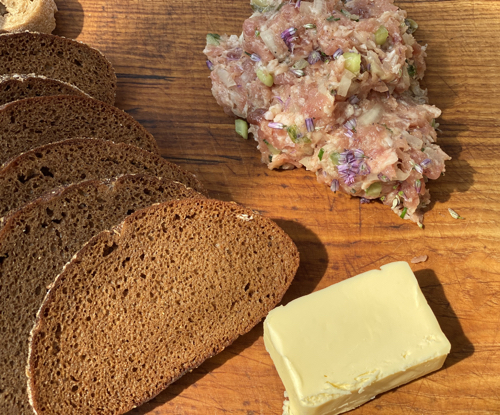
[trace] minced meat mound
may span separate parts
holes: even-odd
[[[421,225],[424,207],[431,201],[426,184],[429,179],[437,179],[445,170],[445,161],[450,159],[436,143],[436,119],[441,113],[438,108],[427,104],[426,91],[420,88],[419,82],[425,71],[425,47],[418,44],[412,34],[419,26],[389,0],[356,0],[344,1],[324,0],[284,2],[277,0],[252,0],[253,15],[244,22],[242,36],[209,34],[204,52],[208,58],[213,95],[226,112],[247,119],[264,161],[270,169],[303,167],[316,173],[318,180],[328,185],[335,192],[339,190],[367,201],[378,198],[398,215]]]

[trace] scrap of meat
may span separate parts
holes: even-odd
[[[425,48],[417,43],[412,35],[417,25],[389,0],[353,0],[349,1],[317,0],[310,2],[281,3],[275,0],[252,0],[255,13],[244,22],[242,36],[210,35],[204,52],[208,58],[213,95],[226,112],[247,119],[263,159],[270,169],[303,167],[316,173],[318,180],[337,190],[367,199],[379,199],[401,217],[422,224],[422,208],[430,203],[427,180],[438,178],[445,170],[445,161],[450,159],[436,144],[435,120],[440,114],[440,110],[428,104],[426,93],[418,84],[425,71]]]

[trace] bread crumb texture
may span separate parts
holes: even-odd
[[[88,97],[60,95],[28,98],[9,103],[0,108],[0,149],[0,164],[12,158],[39,146],[74,137],[94,137],[117,142],[127,143],[155,153],[159,152],[155,139],[143,126],[127,113],[109,104]]]
[[[25,370],[28,356],[28,344],[29,334],[35,322],[35,316],[45,297],[47,290],[64,266],[89,239],[104,230],[117,225],[127,216],[140,209],[156,203],[183,198],[204,198],[200,194],[177,182],[144,175],[127,175],[116,179],[101,181],[96,180],[84,182],[53,191],[5,218],[0,229],[0,328],[2,332],[0,339],[0,415],[27,415],[32,414],[28,401]]]
[[[94,237],[64,269],[40,309],[30,346],[29,369],[30,399],[38,414],[121,414],[150,399],[175,380],[230,344],[240,335],[247,332],[265,316],[280,300],[294,277],[299,261],[297,249],[289,237],[273,222],[237,205],[208,199],[169,202],[141,210],[128,217],[114,232],[104,232]],[[238,215],[254,216],[252,221],[241,220]]]
[[[116,74],[111,64],[101,52],[79,41],[44,33],[20,32],[0,35],[0,74],[37,74],[64,81],[76,86],[91,96],[107,103],[114,104],[117,82]]]
[[[180,182],[206,195],[204,187],[193,174],[185,171],[176,165],[168,162],[160,156],[127,144],[116,144],[105,140],[81,138],[67,140],[43,146],[27,152],[5,164],[0,170],[0,217],[5,214],[57,187],[85,180],[110,178],[125,174],[147,174]]]

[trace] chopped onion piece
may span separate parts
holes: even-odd
[[[366,126],[371,125],[378,122],[382,117],[384,112],[384,108],[382,104],[376,103],[374,106],[357,118],[357,122],[359,126]]]
[[[221,81],[225,86],[229,88],[236,85],[236,84],[233,79],[228,72],[224,69],[220,67],[218,67],[215,71],[215,72]]]
[[[341,96],[347,96],[348,91],[351,85],[351,78],[346,72],[343,76],[341,80],[337,89],[337,94]]]
[[[275,57],[279,58],[278,48],[276,44],[274,36],[274,32],[270,29],[266,29],[268,30],[263,31],[260,33],[260,37],[266,46],[268,50],[272,52],[273,53]]]

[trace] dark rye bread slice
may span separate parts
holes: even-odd
[[[106,140],[83,138],[76,138],[42,146],[18,156],[0,169],[0,217],[30,201],[57,187],[85,180],[110,178],[125,174],[147,174],[180,182],[206,195],[204,187],[194,175],[167,161],[160,156],[127,144],[117,144]]]
[[[12,102],[0,107],[0,164],[24,152],[42,145],[74,137],[97,137],[103,139],[131,144],[155,153],[159,153],[155,139],[143,126],[127,113],[109,104],[88,97],[78,96],[57,95],[52,96],[28,98]]]
[[[30,401],[37,414],[121,414],[152,398],[177,379],[229,345],[239,336],[249,331],[279,302],[292,281],[299,264],[299,254],[292,240],[272,221],[233,203],[206,199],[169,202],[143,209],[127,217],[121,225],[111,231],[105,231],[90,240],[57,277],[40,310],[32,334],[27,372]]]
[[[126,175],[119,178],[105,181],[87,181],[59,189],[36,200],[4,219],[4,224],[0,231],[0,333],[0,415],[32,414],[26,391],[26,377],[25,372],[28,353],[29,333],[35,322],[35,316],[46,294],[46,287],[52,283],[63,267],[82,246],[93,236],[120,223],[128,214],[155,203],[182,198],[204,198],[200,194],[177,182],[144,175]]]
[[[40,75],[30,74],[9,74],[0,76],[0,106],[10,102],[31,97],[59,95],[73,95],[91,97],[75,86],[62,81],[49,78]]]
[[[94,98],[114,105],[117,82],[116,74],[111,64],[101,52],[79,41],[48,34],[29,32],[19,32],[0,35],[0,75],[17,73],[22,74],[34,73],[63,81],[75,85]]]

